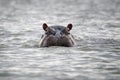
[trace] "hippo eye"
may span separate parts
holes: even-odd
[[[51,31],[51,34],[54,35],[57,33],[55,31]]]
[[[49,32],[49,34],[55,35],[55,30],[51,29]]]
[[[50,31],[46,31],[45,34],[48,35],[55,35],[57,33],[53,30],[48,30]]]
[[[63,34],[69,35],[71,33],[65,29],[62,31],[62,35]]]

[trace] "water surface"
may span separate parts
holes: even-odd
[[[120,0],[0,0],[0,80],[119,80],[120,78]],[[72,23],[74,26],[71,32],[75,37],[77,44],[75,47],[57,47],[57,46],[45,48],[39,48],[38,43],[42,33],[43,35],[42,24],[46,23],[49,25],[62,25],[67,26],[68,23]]]

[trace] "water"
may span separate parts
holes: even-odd
[[[0,80],[120,80],[120,0],[0,0]],[[39,48],[38,45],[41,35],[44,31],[43,32],[41,24],[46,23],[49,25],[66,25],[71,22],[74,26],[71,32],[75,37],[77,44],[75,47],[57,47],[57,46],[46,48]]]

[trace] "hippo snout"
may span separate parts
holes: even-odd
[[[74,39],[72,35],[71,36],[70,31],[72,28],[72,24],[68,24],[68,26],[67,27],[61,26],[48,26],[45,22],[43,25],[43,28],[45,32],[44,37],[42,37],[39,45],[41,46],[39,47],[43,47],[56,46],[61,46],[70,47],[74,45]]]

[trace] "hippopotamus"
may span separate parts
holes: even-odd
[[[74,46],[75,43],[74,38],[72,34],[70,34],[70,30],[72,29],[73,25],[72,24],[68,24],[65,28],[65,26],[58,25],[54,26],[48,26],[45,22],[42,26],[45,33],[42,35],[39,45],[40,47],[44,47],[57,46],[71,47]]]

